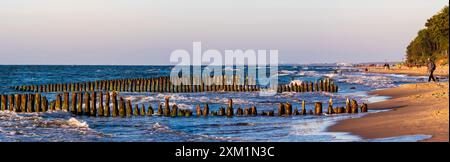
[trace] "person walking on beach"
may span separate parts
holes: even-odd
[[[429,83],[432,79],[434,83],[435,82],[436,82],[434,75],[433,77],[434,70],[435,72],[436,67],[435,63],[430,59],[432,58],[428,58],[428,63],[427,65],[429,77],[428,81]]]

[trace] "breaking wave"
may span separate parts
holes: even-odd
[[[386,88],[395,87],[394,81],[390,78],[385,76],[363,76],[349,75],[338,79],[338,81],[343,82],[358,84],[364,85],[367,86],[374,88]]]
[[[97,138],[102,137],[105,135],[89,128],[87,122],[71,117],[69,113],[65,112],[36,113],[19,113],[8,111],[0,111],[0,141],[83,141],[83,138]]]

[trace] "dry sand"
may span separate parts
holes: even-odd
[[[444,142],[449,142],[449,82],[443,83],[428,83],[408,84],[393,88],[371,92],[371,94],[378,95],[388,96],[393,97],[388,100],[367,105],[371,109],[392,109],[391,111],[381,112],[367,115],[361,118],[355,118],[341,121],[327,130],[333,132],[349,132],[367,139],[376,138],[381,138],[408,135],[432,135],[432,138],[423,141]]]

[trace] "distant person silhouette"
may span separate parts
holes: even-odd
[[[436,83],[436,80],[434,76],[433,77],[434,70],[435,72],[436,67],[435,63],[430,59],[432,58],[428,58],[427,69],[428,67],[428,72],[429,76],[428,81],[429,83],[432,79],[434,83],[435,81]]]

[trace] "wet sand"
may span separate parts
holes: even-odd
[[[392,98],[385,101],[368,104],[369,110],[384,109],[392,109],[389,111],[369,114],[361,118],[356,118],[340,121],[335,125],[327,129],[331,132],[349,132],[353,134],[358,135],[365,139],[380,138],[408,135],[432,135],[432,138],[423,140],[433,142],[449,142],[449,85],[447,81],[444,83],[428,83],[406,84],[399,87],[375,91],[369,94],[388,96]]]

